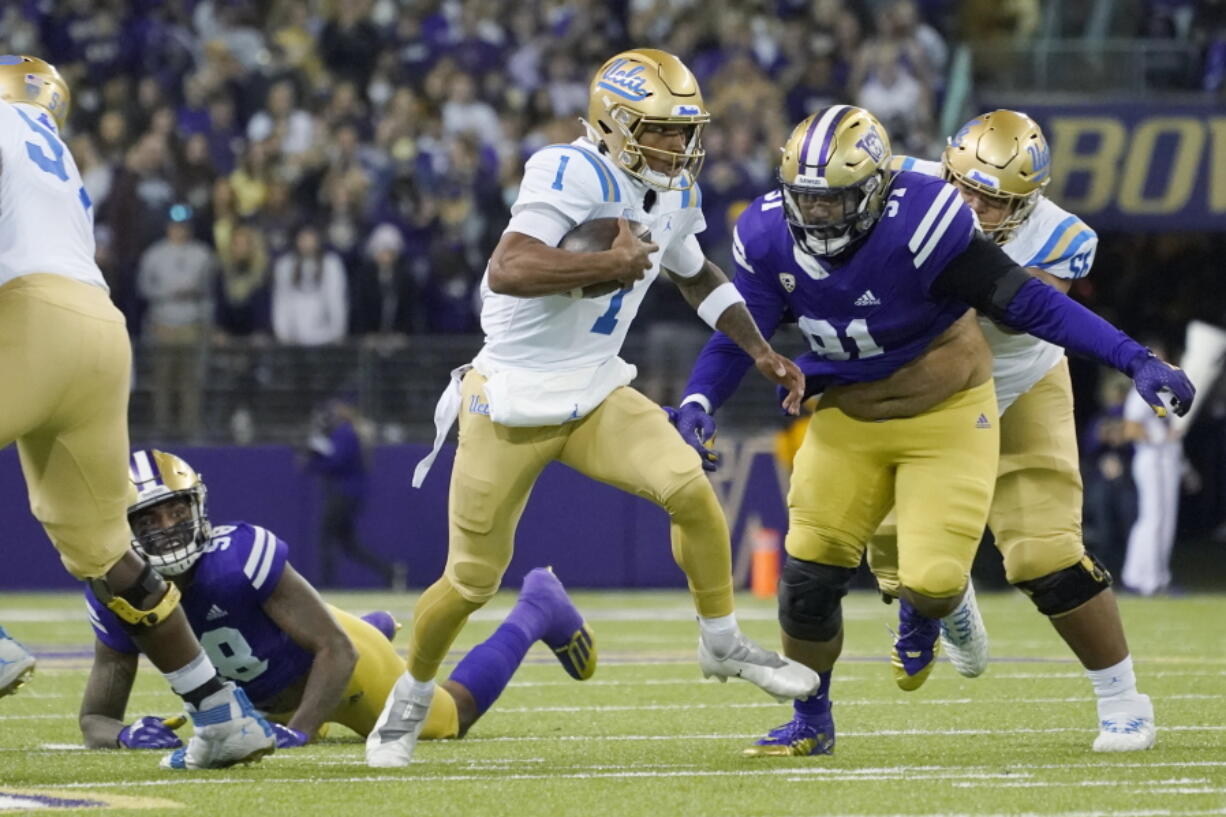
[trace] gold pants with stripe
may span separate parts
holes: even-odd
[[[131,368],[131,349],[123,317],[103,289],[58,275],[40,274],[20,277],[0,286],[0,409],[0,448],[16,441],[33,515],[40,521],[69,572],[81,580],[103,576],[130,547],[131,537],[126,516],[130,487],[128,475],[129,443],[127,417]]]
[[[1074,419],[1073,396],[1067,361],[1063,359],[1006,410],[1000,420],[1001,431],[999,468],[988,523],[1004,561],[1007,580],[1013,584],[1045,576],[1076,564],[1084,555],[1081,521],[1083,492]],[[897,596],[898,580],[895,534],[887,521],[869,543],[868,561],[883,591]]]
[[[670,513],[673,556],[686,574],[698,614],[712,618],[733,612],[730,537],[725,517],[696,452],[684,443],[659,406],[631,387],[618,388],[586,417],[563,425],[542,427],[509,427],[493,423],[488,415],[472,409],[487,404],[483,375],[470,370],[462,384],[459,444],[452,474],[449,498],[449,553],[443,576],[421,596],[415,609],[413,638],[409,656],[409,670],[422,681],[433,677],[468,615],[495,595],[511,558],[515,530],[537,477],[554,459],[585,475],[655,503]]]
[[[915,592],[935,598],[953,597],[963,591],[988,512],[997,469],[999,439],[994,384],[990,381],[963,391],[916,417],[874,422],[855,420],[834,407],[818,406],[796,458],[788,499],[790,523],[785,545],[791,557],[854,569],[860,564],[868,541],[892,506],[898,509],[897,575],[902,584]]]

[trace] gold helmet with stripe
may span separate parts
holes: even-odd
[[[837,255],[868,234],[881,216],[885,192],[888,185],[891,150],[888,134],[879,121],[865,109],[848,105],[834,105],[812,114],[796,126],[785,144],[779,175],[787,221],[798,246],[807,253],[825,258]]]
[[[191,568],[203,553],[212,536],[212,529],[206,513],[207,489],[200,475],[185,461],[173,454],[152,449],[133,451],[130,460],[130,477],[135,495],[130,499],[127,515],[133,535],[133,544],[159,574],[168,577],[181,575]],[[163,514],[154,514],[150,510],[167,505]]]
[[[710,119],[696,78],[677,56],[657,49],[633,49],[614,56],[599,69],[590,85],[588,119],[584,121],[590,139],[605,148],[609,157],[627,173],[661,190],[685,190],[692,187],[706,155],[700,144],[702,131]],[[684,145],[679,151],[645,146],[639,140],[647,129],[661,126],[683,127]],[[648,163],[649,158],[666,162],[666,171],[653,170]]]
[[[969,121],[951,138],[941,158],[946,179],[997,204],[1004,215],[993,223],[981,219],[982,229],[998,243],[1005,243],[1033,210],[1050,179],[1050,150],[1038,124],[1024,113],[1000,109],[979,116]]]
[[[68,116],[71,98],[67,84],[55,67],[36,57],[21,55],[0,55],[0,98],[12,103],[26,103],[43,108],[51,114],[59,127],[63,126]]]

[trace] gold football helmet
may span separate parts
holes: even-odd
[[[779,174],[788,224],[799,247],[811,255],[829,257],[837,255],[868,234],[882,214],[884,196],[888,184],[891,150],[888,134],[879,121],[865,109],[848,105],[834,105],[812,114],[796,126],[785,144]]]
[[[130,460],[130,478],[134,491],[127,513],[133,536],[133,547],[144,556],[158,573],[167,577],[178,576],[190,569],[203,553],[212,536],[212,529],[206,513],[207,489],[200,475],[182,459],[172,454],[152,449],[133,451]],[[190,514],[183,521],[162,527],[155,525],[145,512],[156,506],[177,500],[185,503]]]
[[[53,116],[58,126],[62,127],[67,118],[71,100],[68,86],[55,67],[44,61],[35,57],[20,55],[2,55],[0,59],[0,98],[12,103],[25,103],[42,107]]]
[[[950,139],[942,157],[945,178],[1001,204],[1008,215],[993,223],[982,222],[981,227],[998,243],[1005,243],[1030,214],[1050,180],[1050,151],[1039,125],[1026,114],[1002,109],[983,114],[969,121]]]
[[[710,116],[704,104],[696,78],[677,56],[655,49],[634,49],[617,54],[600,68],[590,84],[588,118],[584,123],[593,142],[604,146],[611,159],[627,173],[659,189],[684,190],[693,186],[705,156],[701,143],[701,133]],[[638,142],[645,129],[654,125],[679,125],[685,127],[685,147],[680,151],[646,147]],[[668,160],[669,172],[653,171],[647,163],[648,157]]]

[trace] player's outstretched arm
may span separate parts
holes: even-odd
[[[633,233],[625,219],[619,219],[619,231],[608,250],[596,252],[574,252],[550,246],[533,237],[512,231],[504,233],[490,258],[488,270],[488,285],[494,293],[521,297],[536,297],[566,293],[595,284],[616,280],[629,287],[642,278],[652,265],[648,257],[659,249],[656,244],[642,241]]]
[[[786,389],[788,393],[783,402],[784,410],[797,415],[805,386],[804,375],[793,361],[775,351],[761,331],[742,294],[717,265],[705,259],[702,269],[695,275],[688,278],[669,273],[687,301],[706,322],[733,342],[751,358],[756,368],[770,381]]]
[[[932,292],[956,297],[995,320],[1117,369],[1132,378],[1139,393],[1160,417],[1167,412],[1159,393],[1169,392],[1173,409],[1180,417],[1190,409],[1196,388],[1181,370],[1159,359],[1126,334],[1093,312],[1032,275],[1012,261],[995,243],[983,236],[975,236],[964,252],[952,259],[933,281]]]
[[[137,670],[139,655],[135,653],[119,652],[96,639],[94,660],[84,694],[79,715],[79,724],[87,749],[110,749],[125,747],[119,740],[121,733],[126,729],[123,720]]]
[[[263,604],[264,612],[298,645],[313,654],[314,658],[300,703],[287,727],[299,733],[297,742],[287,743],[283,735],[278,735],[278,747],[300,745],[316,733],[328,714],[334,710],[350,680],[357,662],[356,650],[317,592],[288,562],[272,593]]]

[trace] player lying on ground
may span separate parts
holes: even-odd
[[[993,356],[993,374],[1000,417],[1000,462],[988,522],[1003,560],[1008,581],[1028,595],[1080,660],[1096,694],[1100,732],[1092,747],[1099,752],[1148,749],[1155,742],[1155,724],[1151,700],[1137,691],[1131,656],[1109,575],[1084,548],[1081,533],[1083,497],[1071,382],[1062,348],[983,317],[979,321]],[[1091,270],[1098,241],[1092,228],[1042,195],[1050,179],[1050,151],[1039,125],[1022,113],[999,109],[971,119],[952,137],[939,163],[896,156],[892,168],[941,176],[954,185],[977,216],[984,231],[1013,260],[1042,281],[1064,293]],[[959,672],[971,678],[983,672],[987,662],[986,637],[968,584],[968,594],[955,612],[941,620],[942,642]],[[897,541],[879,531],[869,544],[867,557],[884,593],[897,596]],[[1104,580],[1078,584],[1069,583],[1070,576],[1092,575],[1096,570]],[[1135,394],[1137,406],[1144,411],[1144,401]],[[1160,468],[1150,472],[1160,480]]]
[[[0,392],[0,449],[16,442],[31,507],[68,571],[91,587],[182,699],[197,728],[187,747],[187,768],[220,767],[256,760],[276,748],[269,725],[253,715],[241,691],[222,680],[195,638],[178,604],[178,593],[129,547],[130,536],[126,522],[128,437],[127,421],[132,352],[124,317],[109,299],[107,284],[95,260],[94,209],[74,160],[60,135],[72,102],[66,82],[54,67],[32,56],[0,55],[0,300],[0,381],[12,385]],[[0,632],[1,693],[13,690],[32,668],[30,655]]]
[[[788,555],[779,586],[779,614],[785,654],[817,670],[823,681],[818,695],[794,703],[794,718],[746,751],[751,754],[815,754],[833,751],[835,735],[829,700],[830,675],[843,647],[841,602],[870,538],[892,506],[898,515],[898,589],[902,613],[892,658],[895,681],[904,689],[916,689],[933,668],[941,618],[955,611],[967,587],[970,567],[988,515],[998,471],[999,425],[990,351],[976,320],[974,311],[1125,371],[1154,410],[1164,410],[1160,390],[1171,390],[1177,413],[1190,406],[1195,391],[1187,378],[1105,321],[1021,268],[977,229],[976,219],[953,186],[923,173],[891,171],[888,134],[872,114],[860,108],[836,104],[798,124],[784,148],[779,189],[758,199],[744,211],[733,234],[738,286],[766,338],[792,315],[813,349],[800,360],[809,390],[822,396],[794,463],[789,493]],[[699,449],[714,431],[713,411],[731,396],[749,364],[738,347],[716,333],[697,360],[675,423],[684,440]],[[1086,559],[1031,589],[1041,609],[1095,596],[1107,583],[1103,572]]]
[[[449,554],[444,573],[417,601],[406,672],[367,747],[367,763],[380,768],[409,764],[438,667],[469,615],[493,596],[512,557],[514,533],[537,477],[551,461],[560,461],[587,476],[656,503],[670,514],[673,557],[686,574],[699,621],[699,664],[706,677],[743,678],[781,699],[810,694],[818,686],[815,672],[756,645],[740,631],[734,612],[729,529],[700,457],[677,438],[662,409],[629,385],[637,371],[618,356],[626,334],[652,282],[665,269],[698,315],[730,336],[760,373],[789,390],[788,407],[797,407],[804,382],[797,367],[763,340],[739,293],[704,255],[694,235],[705,227],[695,178],[702,161],[701,132],[709,118],[695,77],[675,55],[641,48],[619,54],[602,66],[591,83],[587,136],[568,144],[547,146],[529,157],[510,221],[492,255],[482,284],[484,345],[470,367],[461,367],[436,408],[436,452],[458,415],[460,429],[449,494]],[[622,219],[611,244],[568,250],[566,239],[603,219]],[[630,231],[628,220],[648,228],[651,244]],[[419,466],[413,482],[419,484],[430,459]]]
[[[324,603],[316,591],[289,563],[287,544],[265,529],[245,522],[213,527],[205,510],[206,486],[192,468],[177,456],[157,451],[136,451],[132,457],[132,473],[138,497],[130,512],[135,547],[182,592],[182,604],[192,627],[222,673],[236,682],[274,725],[278,748],[299,747],[315,737],[324,723],[341,723],[364,737],[371,731],[391,688],[403,672],[403,663],[390,643],[396,627],[390,614],[377,611],[360,619]],[[461,738],[498,698],[532,644],[539,639],[552,648],[568,673],[582,681],[594,672],[597,660],[591,635],[558,579],[546,568],[528,572],[516,606],[489,639],[470,650],[435,694],[422,735],[428,738]],[[82,703],[79,723],[88,748],[171,748],[181,745],[172,728],[180,721],[148,715],[124,723],[140,652],[111,613],[87,591],[88,608],[96,637],[95,658]]]

